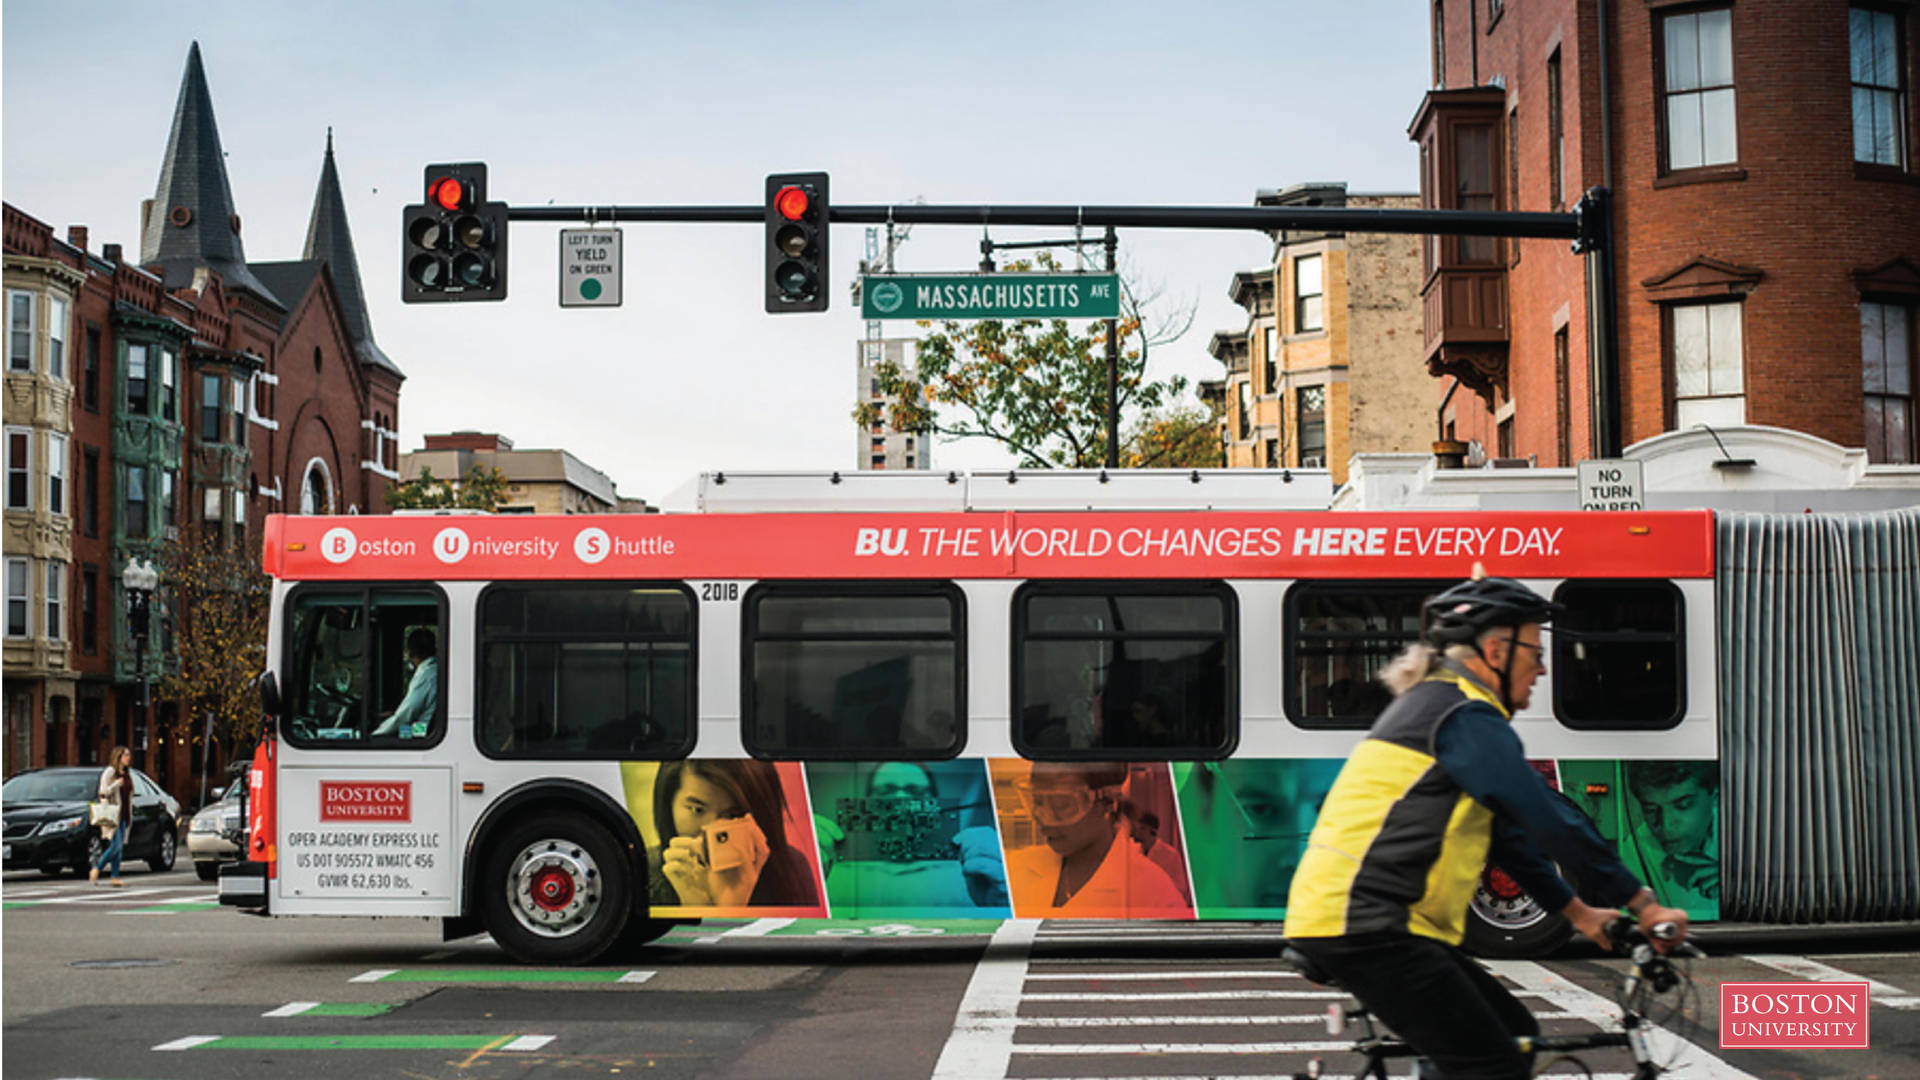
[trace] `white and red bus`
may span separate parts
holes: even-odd
[[[702,916],[1280,919],[1294,864],[1331,778],[1387,698],[1372,676],[1418,634],[1421,602],[1480,563],[1555,598],[1570,612],[1552,631],[1548,673],[1515,723],[1542,772],[1590,811],[1667,900],[1708,919],[1718,912],[1717,838],[1713,519],[1709,512],[1347,513],[1277,508],[1287,491],[1270,475],[1181,474],[1087,476],[1044,489],[956,476],[941,497],[896,499],[855,477],[771,505],[823,505],[835,490],[852,509],[587,516],[270,517],[264,558],[274,583],[267,694],[271,730],[255,768],[250,862],[221,876],[223,901],[273,915],[438,916],[451,937],[485,930],[514,957],[539,963],[581,963]],[[1527,948],[1562,932],[1495,873],[1476,904],[1475,943],[1492,950]],[[1297,501],[1325,506],[1324,478]]]

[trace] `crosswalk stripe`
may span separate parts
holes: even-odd
[[[1222,971],[1200,970],[1177,970],[1160,972],[1098,972],[1076,973],[1037,973],[1030,971],[1026,977],[1029,981],[1058,980],[1083,981],[1153,981],[1187,979],[1229,979],[1302,978],[1297,972],[1286,971],[1238,970]]]
[[[318,1007],[320,1003],[312,1001],[306,1002],[292,1002],[261,1014],[264,1018],[281,1018],[299,1015]]]
[[[1024,1001],[1051,1002],[1084,1002],[1232,1000],[1345,1000],[1349,995],[1339,991],[1243,990],[1222,991],[1071,993],[1032,993],[1023,995]]]
[[[186,1050],[218,1040],[220,1036],[199,1035],[183,1037],[153,1047],[153,1051],[177,1051]]]
[[[349,983],[369,983],[378,982],[397,973],[399,969],[373,969],[348,979]]]
[[[1352,1050],[1352,1040],[1292,1042],[1204,1043],[1122,1043],[1014,1044],[1013,1054],[1056,1055],[1189,1055],[1319,1053]]]
[[[1743,958],[1770,968],[1811,981],[1864,982],[1868,985],[1870,997],[1874,1002],[1896,1008],[1908,1009],[1920,1004],[1920,999],[1897,987],[1845,971],[1805,957],[1771,954],[1747,954]]]
[[[1533,961],[1481,961],[1489,971],[1537,994],[1549,1002],[1603,1028],[1616,1028],[1621,1016],[1619,1005],[1581,987]],[[1731,1065],[1661,1027],[1651,1025],[1654,1060],[1669,1062],[1675,1070],[1686,1069],[1686,1075],[1722,1080],[1758,1080],[1754,1076]]]
[[[1021,996],[1032,943],[1040,924],[1035,920],[1009,919],[994,934],[965,991],[952,1031],[933,1070],[931,1080],[978,1080],[983,1077],[1005,1077],[1012,1052],[1014,1018]]]
[[[496,1049],[501,1052],[530,1052],[539,1050],[555,1040],[556,1036],[550,1035],[526,1035],[515,1038]]]

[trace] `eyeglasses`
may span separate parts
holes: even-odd
[[[1036,789],[1029,779],[1015,782],[1014,789],[1028,805],[1036,821],[1044,826],[1063,826],[1075,824],[1085,818],[1097,799],[1096,793],[1087,787],[1047,788]]]

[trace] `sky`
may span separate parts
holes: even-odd
[[[1417,152],[1405,133],[1429,78],[1426,6],[1401,0],[1212,2],[732,3],[473,3],[85,2],[7,3],[0,19],[0,194],[62,235],[71,223],[137,253],[140,201],[153,196],[189,45],[199,41],[249,261],[299,258],[330,126],[376,341],[407,375],[399,409],[401,450],[419,450],[427,433],[497,431],[522,449],[563,448],[612,477],[622,494],[659,502],[703,471],[856,468],[865,444],[851,419],[863,322],[851,300],[866,227],[837,224],[831,232],[831,309],[824,314],[765,314],[760,224],[624,225],[624,306],[562,310],[557,303],[558,223],[514,224],[507,301],[406,306],[399,301],[401,207],[421,200],[422,166],[435,161],[485,161],[491,198],[515,205],[760,205],[768,173],[827,170],[834,204],[1250,205],[1257,189],[1344,180],[1352,192],[1415,192]],[[1207,339],[1248,319],[1227,295],[1234,272],[1268,265],[1271,244],[1263,234],[1122,229],[1120,258],[1136,281],[1196,313],[1187,335],[1153,351],[1149,375],[1221,378]],[[898,272],[967,272],[979,262],[979,226],[917,226],[896,254]],[[1005,468],[1012,460],[993,443],[937,443],[936,468]],[[1060,237],[1072,230],[993,228],[996,242]],[[886,323],[888,334],[918,334],[912,323]]]

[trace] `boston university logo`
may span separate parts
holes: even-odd
[[[321,781],[319,820],[323,822],[411,822],[411,781]]]

